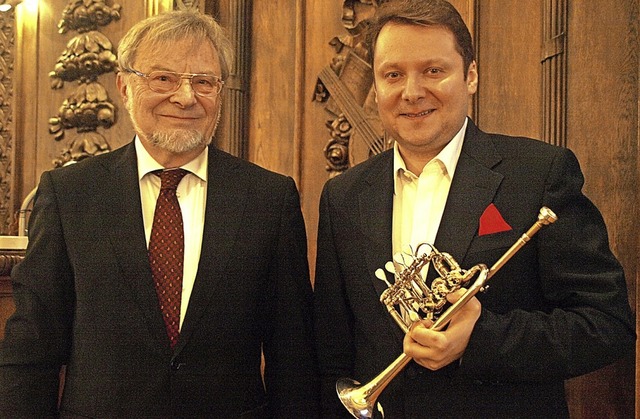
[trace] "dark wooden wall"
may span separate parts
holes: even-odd
[[[636,308],[636,293],[640,247],[637,219],[640,215],[637,203],[640,190],[638,158],[638,2],[633,0],[613,1],[566,1],[564,12],[557,8],[562,1],[483,0],[479,3],[477,27],[479,70],[480,79],[475,118],[482,129],[540,138],[571,148],[579,158],[586,179],[585,192],[601,210],[607,223],[612,248],[625,267],[632,306]],[[602,370],[569,381],[566,385],[573,418],[634,417],[635,358],[630,357]],[[545,25],[561,13],[566,13],[563,44],[557,48],[545,34]],[[560,63],[543,62],[555,53],[564,58],[565,72],[559,68]],[[548,110],[562,124],[549,131]],[[554,96],[544,89],[546,84],[559,90]],[[551,73],[554,80],[544,80]]]
[[[638,165],[639,122],[638,0],[452,0],[472,29],[477,46],[480,83],[470,114],[483,130],[530,136],[569,147],[577,153],[587,180],[584,190],[600,208],[608,224],[611,244],[626,270],[631,302],[635,308],[640,248],[637,224],[640,176]],[[323,150],[330,136],[325,125],[329,116],[323,105],[313,100],[318,76],[337,54],[329,44],[334,37],[348,35],[342,20],[343,0],[263,0],[250,2],[250,12],[241,22],[237,36],[244,37],[249,72],[247,90],[245,158],[271,169],[294,177],[301,192],[303,210],[308,229],[310,262],[314,266],[318,199],[322,186],[329,176]],[[14,171],[4,177],[10,183],[13,209],[36,184],[41,172],[48,169],[66,144],[54,141],[48,130],[48,119],[56,113],[69,90],[51,90],[48,74],[73,33],[59,34],[57,28],[65,2],[40,2],[36,10],[19,10],[15,17],[16,43],[14,70],[15,117],[10,128],[15,140],[11,147]],[[567,389],[573,418],[633,417],[635,406],[635,359],[626,359],[615,365],[568,382]],[[121,19],[102,30],[115,45],[126,29],[145,16],[172,7],[170,0],[148,0],[123,4]],[[132,129],[115,91],[113,74],[101,77],[119,111],[117,125],[101,132],[114,149],[131,140]],[[202,8],[217,14],[227,26],[234,17],[229,11],[242,0],[199,0]],[[4,225],[2,234],[13,233],[12,226]],[[223,136],[219,145],[228,148]]]

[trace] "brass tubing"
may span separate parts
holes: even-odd
[[[389,383],[408,365],[412,358],[403,352],[384,370],[369,382],[363,385],[356,381],[349,378],[340,378],[336,384],[336,390],[342,403],[352,416],[359,419],[369,419],[374,417],[376,400]],[[539,212],[538,219],[490,269],[481,264],[474,267],[481,269],[479,277],[458,301],[449,307],[436,321],[429,329],[441,331],[449,322],[454,314],[461,308],[474,296],[481,291],[488,280],[545,225],[549,225],[557,220],[557,216],[548,207],[542,207]],[[409,330],[396,312],[389,311],[405,333]],[[381,417],[385,417],[381,407],[377,406]]]
[[[547,207],[542,207],[540,210],[537,221],[531,226],[527,232],[523,234],[501,258],[493,265],[489,271],[488,278],[491,278],[502,266],[534,236],[543,226],[548,225],[556,221],[557,217],[554,212]]]

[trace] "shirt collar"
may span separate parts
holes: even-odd
[[[136,149],[137,159],[138,177],[140,181],[145,175],[151,172],[164,169],[148,152],[141,142],[138,136],[136,135],[134,144]],[[181,167],[195,175],[205,182],[207,178],[208,150],[208,145],[196,158]]]
[[[467,126],[468,118],[465,118],[464,122],[461,128],[452,139],[441,151],[438,155],[434,157],[431,161],[440,161],[444,166],[451,179],[452,179],[460,154]],[[394,194],[397,189],[398,176],[407,170],[406,165],[400,153],[396,142],[394,145]],[[414,175],[420,176],[419,173]]]

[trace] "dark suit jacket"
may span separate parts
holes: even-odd
[[[311,314],[312,295],[306,251],[306,236],[298,195],[293,179],[270,172],[210,147],[207,198],[203,242],[197,276],[177,347],[171,351],[152,282],[143,227],[134,143],[121,149],[43,174],[30,221],[29,244],[24,261],[13,270],[13,284],[17,313],[7,322],[6,337],[0,348],[0,412],[18,418],[17,412],[30,412],[34,418],[56,413],[58,368],[66,364],[66,377],[60,410],[63,417],[269,417],[302,417],[315,414],[317,394]],[[265,357],[265,391],[261,374],[261,349]]]
[[[388,418],[417,417],[506,417],[567,417],[563,380],[592,371],[633,350],[634,332],[622,268],[609,250],[607,233],[600,213],[582,193],[583,178],[573,152],[538,141],[483,133],[470,121],[434,247],[453,256],[465,270],[479,263],[491,266],[535,221],[540,208],[545,205],[556,213],[559,221],[544,228],[489,280],[489,289],[478,296],[483,308],[462,360],[433,373],[412,362],[384,391],[379,399]],[[346,416],[335,393],[335,380],[343,375],[366,383],[402,353],[402,333],[378,298],[386,287],[373,273],[392,258],[393,150],[372,158],[326,183],[321,199],[315,287],[316,331],[323,390],[323,417]],[[493,202],[513,230],[479,237],[478,233],[480,215]]]

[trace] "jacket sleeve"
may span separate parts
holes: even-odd
[[[517,271],[506,269],[512,280],[516,274],[530,276],[519,280],[534,283],[540,294],[536,297],[538,308],[534,310],[515,307],[504,310],[494,310],[484,307],[462,360],[459,373],[493,381],[548,380],[564,379],[588,373],[613,362],[634,349],[635,335],[623,269],[610,249],[606,227],[599,211],[582,192],[584,180],[575,155],[567,149],[559,149],[547,173],[542,204],[550,207],[558,216],[558,221],[542,230],[531,244],[535,249],[523,263],[533,267]]]
[[[265,383],[274,415],[278,418],[317,418],[318,404],[318,381],[313,334],[312,309],[312,292],[307,255],[307,246],[306,231],[301,210],[299,196],[293,180],[288,178],[285,187],[280,215],[279,237],[273,253],[269,278],[270,287],[266,300],[270,308],[266,320],[266,327],[269,331],[263,347],[266,362],[265,371]]]
[[[16,309],[7,322],[4,340],[0,343],[0,417],[48,417],[57,415],[60,369],[66,362],[70,347],[70,334],[74,301],[72,269],[67,257],[57,203],[50,174],[45,172],[40,182],[29,224],[29,243],[24,260],[13,269],[12,276],[13,293]]]
[[[331,217],[330,182],[325,185],[321,198],[319,219],[314,297],[316,343],[317,341],[321,384],[321,417],[328,418],[350,417],[346,409],[342,406],[336,393],[336,381],[342,377],[349,377],[353,375],[354,362],[353,321],[344,284],[344,276],[341,270],[336,247],[333,241],[334,235]]]

